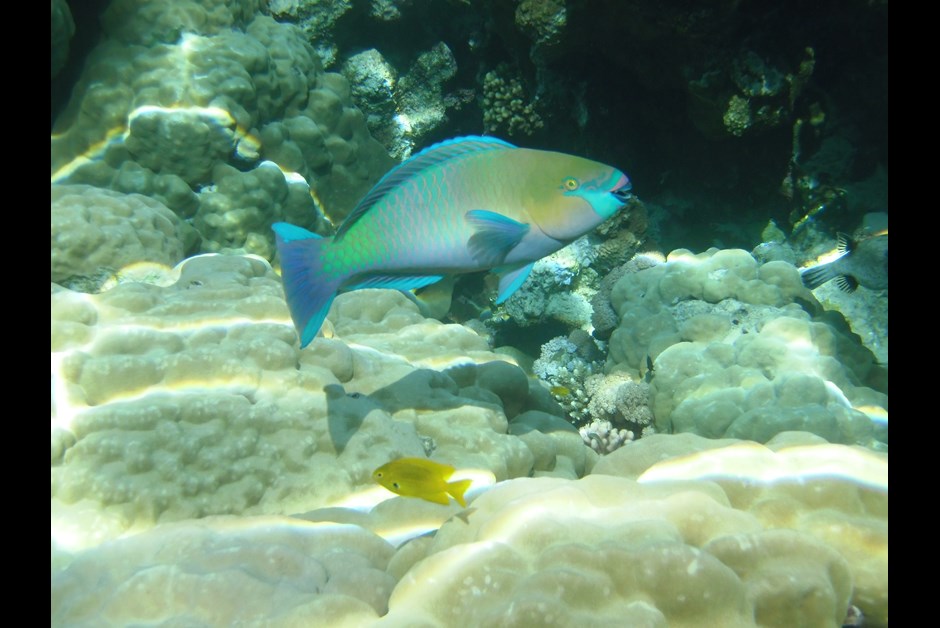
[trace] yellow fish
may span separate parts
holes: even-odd
[[[554,395],[558,397],[566,397],[571,394],[570,389],[564,386],[557,385],[559,386],[552,386],[549,391]]]
[[[447,480],[455,471],[454,467],[422,458],[402,458],[385,464],[374,471],[372,476],[375,481],[392,492],[408,497],[418,497],[432,502],[446,505],[450,503],[448,494],[454,497],[461,506],[467,507],[463,494],[470,486],[472,481],[468,479],[448,483]]]

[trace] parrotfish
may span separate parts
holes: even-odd
[[[492,270],[499,275],[497,303],[505,301],[527,278],[535,261],[558,250],[610,218],[629,200],[631,184],[626,174],[602,163],[562,153],[521,148],[496,138],[470,136],[443,141],[420,152],[389,171],[356,206],[332,237],[321,237],[305,229],[283,222],[274,224],[287,303],[303,347],[314,340],[337,293],[366,288],[417,289],[433,284],[447,275]]]
[[[860,285],[872,290],[882,290],[888,288],[888,236],[885,231],[857,242],[844,233],[838,233],[838,250],[841,255],[833,261],[815,266],[802,271],[801,277],[804,285],[811,290],[833,279],[841,290],[851,293]]]
[[[406,497],[417,497],[429,501],[446,505],[450,503],[448,495],[453,496],[461,506],[467,506],[463,495],[473,482],[469,479],[452,482],[446,482],[455,471],[454,467],[423,458],[402,458],[385,464],[374,471],[372,475],[376,482],[393,492]]]

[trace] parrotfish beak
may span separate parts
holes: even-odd
[[[630,191],[632,188],[632,184],[627,176],[622,173],[619,179],[610,192],[614,196],[619,200],[621,204],[626,204],[632,195]]]

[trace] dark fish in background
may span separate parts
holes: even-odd
[[[804,270],[801,275],[803,283],[808,289],[814,289],[834,278],[838,287],[847,292],[852,292],[860,285],[872,290],[888,289],[888,232],[883,232],[857,243],[844,233],[838,233],[838,249],[841,254],[836,260]]]

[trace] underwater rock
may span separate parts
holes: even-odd
[[[447,109],[459,104],[454,95],[445,94],[443,85],[455,76],[457,70],[456,61],[449,47],[443,42],[439,42],[429,50],[421,53],[410,67],[400,73],[376,49],[370,49],[352,56],[343,64],[342,73],[350,82],[354,101],[365,112],[371,133],[395,159],[406,160],[416,145],[420,145],[422,139],[447,120]]]

